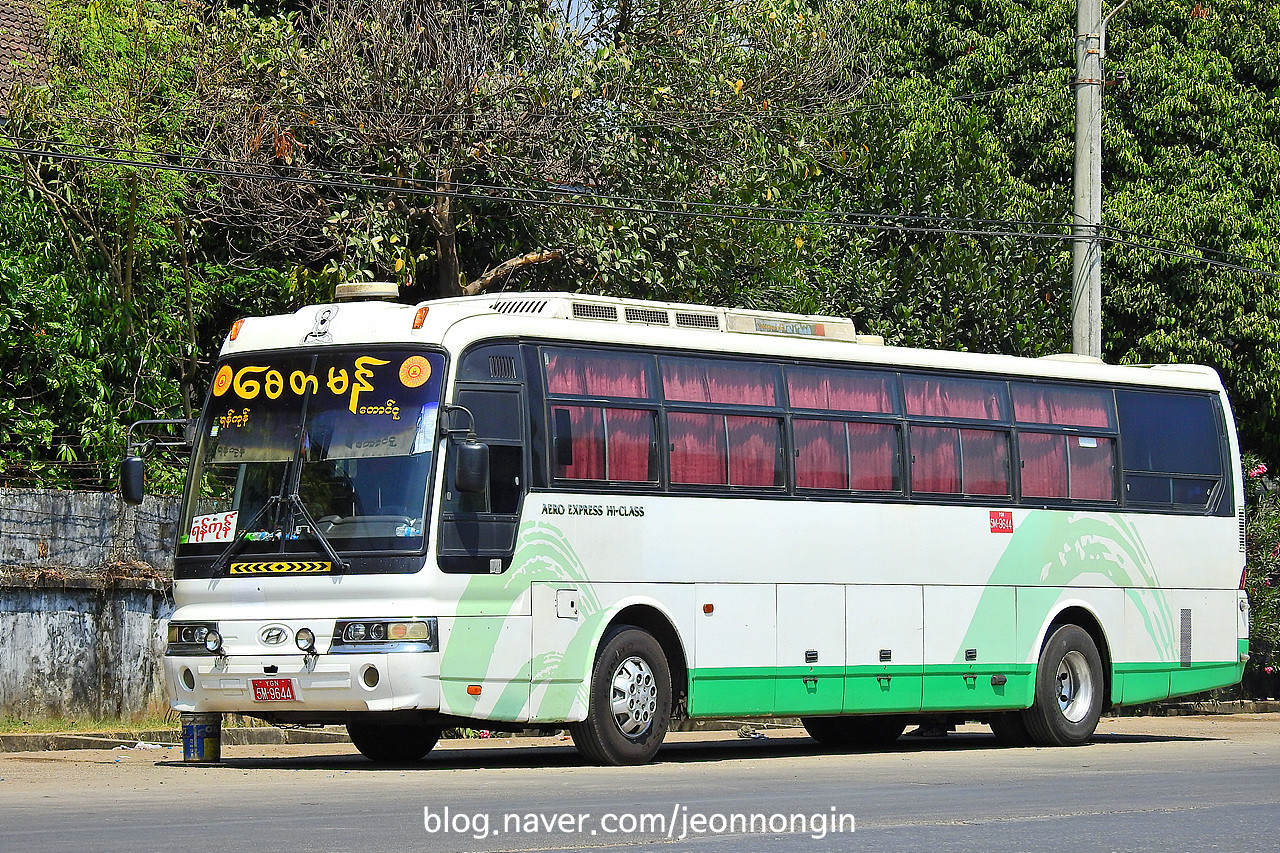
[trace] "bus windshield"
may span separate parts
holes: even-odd
[[[218,367],[193,460],[192,484],[184,507],[178,557],[218,557],[238,538],[237,553],[252,555],[315,553],[317,534],[339,551],[421,551],[445,357],[439,354],[398,350],[363,349],[258,354],[225,359]]]

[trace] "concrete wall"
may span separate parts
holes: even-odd
[[[178,504],[177,499],[149,497],[141,507],[126,506],[112,493],[0,489],[0,716],[126,717],[151,708],[164,708],[161,662],[167,621],[172,611],[171,582]]]
[[[178,498],[148,496],[142,506],[134,507],[124,503],[113,493],[0,489],[0,567],[95,570],[114,564],[120,565],[149,566],[158,574],[171,577],[173,553],[176,546]]]
[[[165,703],[160,662],[164,649],[164,634],[172,607],[169,582],[155,579],[111,579],[88,577],[41,578],[11,575],[0,580],[0,716],[18,718],[53,715],[68,717],[127,717],[150,708],[161,709]]]

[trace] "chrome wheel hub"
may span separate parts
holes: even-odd
[[[1057,669],[1056,678],[1057,698],[1060,711],[1065,719],[1074,723],[1079,722],[1087,716],[1092,706],[1095,686],[1087,660],[1081,652],[1072,649],[1064,656]]]
[[[651,669],[645,661],[638,657],[633,656],[622,661],[615,670],[611,682],[611,709],[614,719],[622,733],[631,738],[635,738],[647,731],[657,710],[657,695],[656,682]]]

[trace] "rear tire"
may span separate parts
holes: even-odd
[[[346,727],[353,743],[361,754],[373,762],[385,764],[396,763],[412,763],[421,760],[437,743],[441,733],[438,727],[408,724],[386,724],[351,722]]]
[[[1056,629],[1045,644],[1040,656],[1036,673],[1035,700],[1032,706],[1021,713],[1021,719],[1033,743],[1043,746],[1068,746],[1081,744],[1090,739],[1096,729],[1102,712],[1104,681],[1101,657],[1091,635],[1077,625],[1063,625]]]
[[[833,717],[812,717],[802,718],[802,723],[810,736],[823,745],[836,748],[880,748],[888,746],[898,739],[906,727],[906,718],[894,716],[837,716]]]
[[[670,722],[672,695],[670,669],[661,645],[649,633],[637,628],[622,626],[612,630],[604,637],[592,672],[587,717],[581,722],[570,724],[569,730],[574,743],[581,753],[594,763],[605,765],[638,765],[650,762],[662,743]]]

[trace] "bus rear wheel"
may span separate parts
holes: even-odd
[[[1090,739],[1096,729],[1102,712],[1104,681],[1101,657],[1093,638],[1078,625],[1063,625],[1053,632],[1041,652],[1036,673],[1035,700],[1030,708],[1022,712],[1021,718],[1032,741],[1039,746],[1068,746],[1081,744]]]
[[[906,726],[906,718],[894,716],[838,716],[834,717],[802,717],[802,722],[807,732],[812,738],[825,746],[840,748],[871,748],[888,746],[900,737]]]
[[[569,730],[576,748],[593,763],[608,765],[638,765],[650,762],[663,741],[670,722],[672,691],[669,667],[661,646],[649,633],[637,628],[625,626],[614,629],[605,636],[592,673],[586,720],[569,725]]]
[[[361,754],[375,763],[412,763],[420,760],[436,745],[442,731],[438,727],[408,724],[383,724],[359,722],[349,722],[346,727],[351,740]]]

